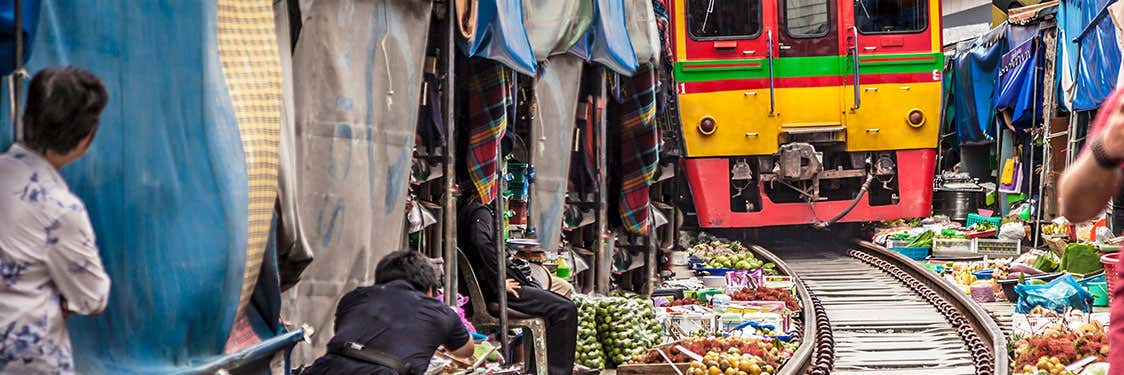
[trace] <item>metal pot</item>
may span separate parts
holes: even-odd
[[[934,189],[933,196],[933,211],[934,215],[944,215],[953,220],[965,221],[969,213],[976,213],[984,200],[986,193],[984,190],[969,189],[939,189]]]

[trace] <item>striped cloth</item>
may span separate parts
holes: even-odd
[[[496,161],[499,151],[500,141],[504,136],[508,122],[507,113],[507,105],[513,101],[512,72],[499,63],[481,58],[471,58],[468,64],[469,76],[467,104],[469,113],[467,128],[469,133],[468,150],[466,157],[468,172],[482,203],[488,204],[497,196],[498,188],[495,178],[498,165]]]
[[[620,140],[621,194],[619,202],[619,212],[625,229],[633,233],[642,234],[648,232],[650,224],[650,202],[649,189],[657,167],[659,138],[655,122],[656,107],[655,100],[656,73],[651,65],[645,64],[640,66],[633,77],[622,80],[620,86],[621,101],[618,106],[620,117]]]

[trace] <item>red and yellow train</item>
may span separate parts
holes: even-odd
[[[930,212],[939,125],[943,60],[939,0],[672,0],[670,6],[673,57],[683,144],[687,157],[684,164],[701,228],[735,228],[880,220],[927,216]]]

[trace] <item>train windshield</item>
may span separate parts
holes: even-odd
[[[829,0],[786,0],[784,3],[784,14],[786,30],[789,36],[796,38],[821,37],[827,35],[830,29],[829,4]]]
[[[761,16],[761,0],[688,0],[686,9],[690,34],[692,38],[697,40],[708,39],[750,39],[759,35],[762,27]]]
[[[865,34],[886,33],[913,33],[924,31],[927,26],[927,8],[928,2],[924,0],[855,0],[855,20],[860,32]]]

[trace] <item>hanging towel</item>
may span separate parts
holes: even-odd
[[[650,203],[649,188],[658,164],[658,135],[655,123],[656,108],[655,103],[655,72],[650,64],[643,64],[634,76],[623,81],[621,85],[621,102],[618,109],[621,114],[620,131],[620,154],[622,171],[621,192],[619,210],[624,227],[630,232],[639,234],[648,232],[650,220]]]
[[[497,195],[497,185],[495,179],[499,141],[504,136],[507,125],[507,104],[512,100],[512,73],[502,65],[480,58],[474,58],[469,61],[468,67],[471,72],[467,98],[469,113],[467,128],[469,133],[467,161],[469,174],[483,204],[489,204]]]

